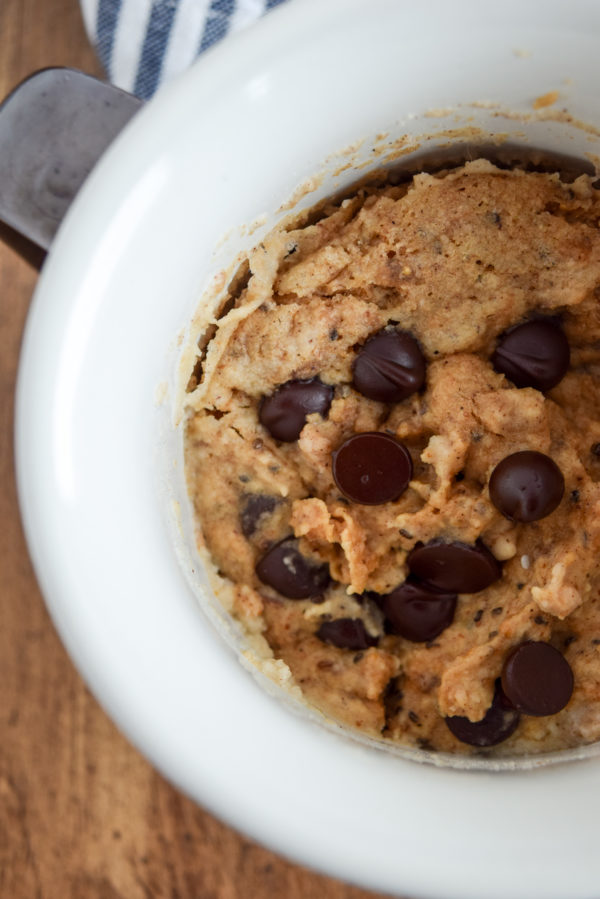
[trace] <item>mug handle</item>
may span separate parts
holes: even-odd
[[[38,71],[19,84],[0,105],[0,237],[36,264],[44,257],[66,212],[79,189],[101,155],[141,106],[143,101],[128,93],[77,70],[57,67]]]

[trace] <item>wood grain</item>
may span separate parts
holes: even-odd
[[[53,629],[40,596],[20,528],[13,471],[13,399],[19,344],[37,273],[11,250],[0,244],[0,398],[2,569],[0,600],[0,897],[7,899],[238,899],[308,899],[373,899],[374,894],[322,877],[285,861],[234,832],[171,788],[127,743],[103,713],[71,665]],[[0,0],[0,98],[31,71],[49,65],[70,65],[98,75],[99,67],[85,37],[77,0]]]

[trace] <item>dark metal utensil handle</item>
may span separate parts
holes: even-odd
[[[0,221],[45,250],[49,248],[62,219],[76,194],[100,156],[140,107],[142,102],[134,96],[76,70],[64,68],[49,68],[35,73],[15,88],[0,106]],[[6,236],[6,229],[1,229],[0,236]]]

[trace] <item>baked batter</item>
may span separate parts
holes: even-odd
[[[250,279],[230,297],[208,346],[201,351],[189,386],[185,450],[188,485],[199,527],[219,573],[231,583],[234,614],[287,665],[307,701],[329,716],[367,734],[435,750],[513,754],[555,750],[600,738],[600,201],[588,175],[564,185],[557,175],[502,169],[480,160],[438,175],[420,174],[410,184],[360,190],[306,226],[274,233],[250,255]]]

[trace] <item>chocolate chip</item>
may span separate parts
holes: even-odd
[[[520,720],[519,712],[514,709],[506,699],[499,683],[497,681],[493,700],[483,719],[472,723],[467,717],[459,716],[446,717],[445,722],[449,729],[457,739],[466,744],[481,748],[497,745],[510,737],[516,729]]]
[[[341,618],[321,623],[316,635],[322,641],[342,649],[355,650],[363,650],[376,645],[378,641],[376,637],[371,636],[366,630],[364,623],[361,619]]]
[[[573,674],[569,664],[561,653],[551,645],[545,642],[525,641],[516,647],[505,660],[502,673],[502,686],[505,693],[515,708],[526,714],[536,716],[545,716],[555,714],[565,707],[571,697],[574,683]]]
[[[407,580],[387,595],[380,597],[380,605],[391,632],[413,642],[427,642],[433,640],[453,622],[457,598],[456,594],[443,594],[411,580]]]
[[[353,385],[357,391],[368,398],[387,403],[396,403],[405,399],[420,389],[424,385],[426,368],[425,360],[418,344],[414,337],[406,332],[390,328],[385,328],[369,338],[359,351],[353,365]]]
[[[277,497],[270,495],[256,493],[258,494],[243,494],[240,499],[241,506],[240,513],[240,523],[242,532],[245,537],[250,538],[258,529],[261,517],[272,513],[276,506],[280,501]]]
[[[478,609],[473,618],[474,623],[479,623],[484,613],[484,609]]]
[[[596,456],[600,458],[600,442],[596,442],[598,443],[593,444],[591,448],[591,453]]]
[[[293,599],[300,599],[312,597],[322,593],[326,590],[330,582],[328,564],[316,564],[310,561],[299,552],[295,538],[288,537],[271,547],[256,565],[256,574],[262,582],[272,587],[284,596]]]
[[[475,593],[484,589],[501,577],[502,571],[500,564],[485,545],[480,541],[473,545],[456,542],[448,543],[441,540],[434,540],[424,545],[418,545],[408,554],[407,563],[411,574],[428,586],[446,593]]]
[[[531,522],[539,520],[551,514],[561,502],[564,492],[564,478],[558,466],[548,455],[534,451],[521,451],[505,457],[495,468],[490,478],[489,485],[490,498],[495,507],[508,519],[521,522]]]
[[[259,410],[259,419],[261,423],[275,439],[284,442],[292,442],[297,440],[306,422],[306,415],[316,413],[326,416],[329,410],[333,396],[334,388],[321,382],[318,377],[306,380],[291,380],[278,387],[273,394],[262,399]]]
[[[580,500],[580,491],[576,489],[575,489],[571,491],[570,496],[570,500],[575,504],[579,502]]]
[[[560,327],[551,319],[540,319],[526,322],[511,329],[502,336],[492,357],[492,363],[497,372],[504,373],[518,388],[531,387],[544,391],[549,390],[560,382],[568,370],[570,358],[570,351],[567,339]]]
[[[412,476],[412,462],[410,454],[406,447],[392,436],[378,432],[366,432],[349,437],[332,455],[332,470],[334,479],[341,492],[352,501],[365,505],[377,505],[397,500],[406,489]]]

